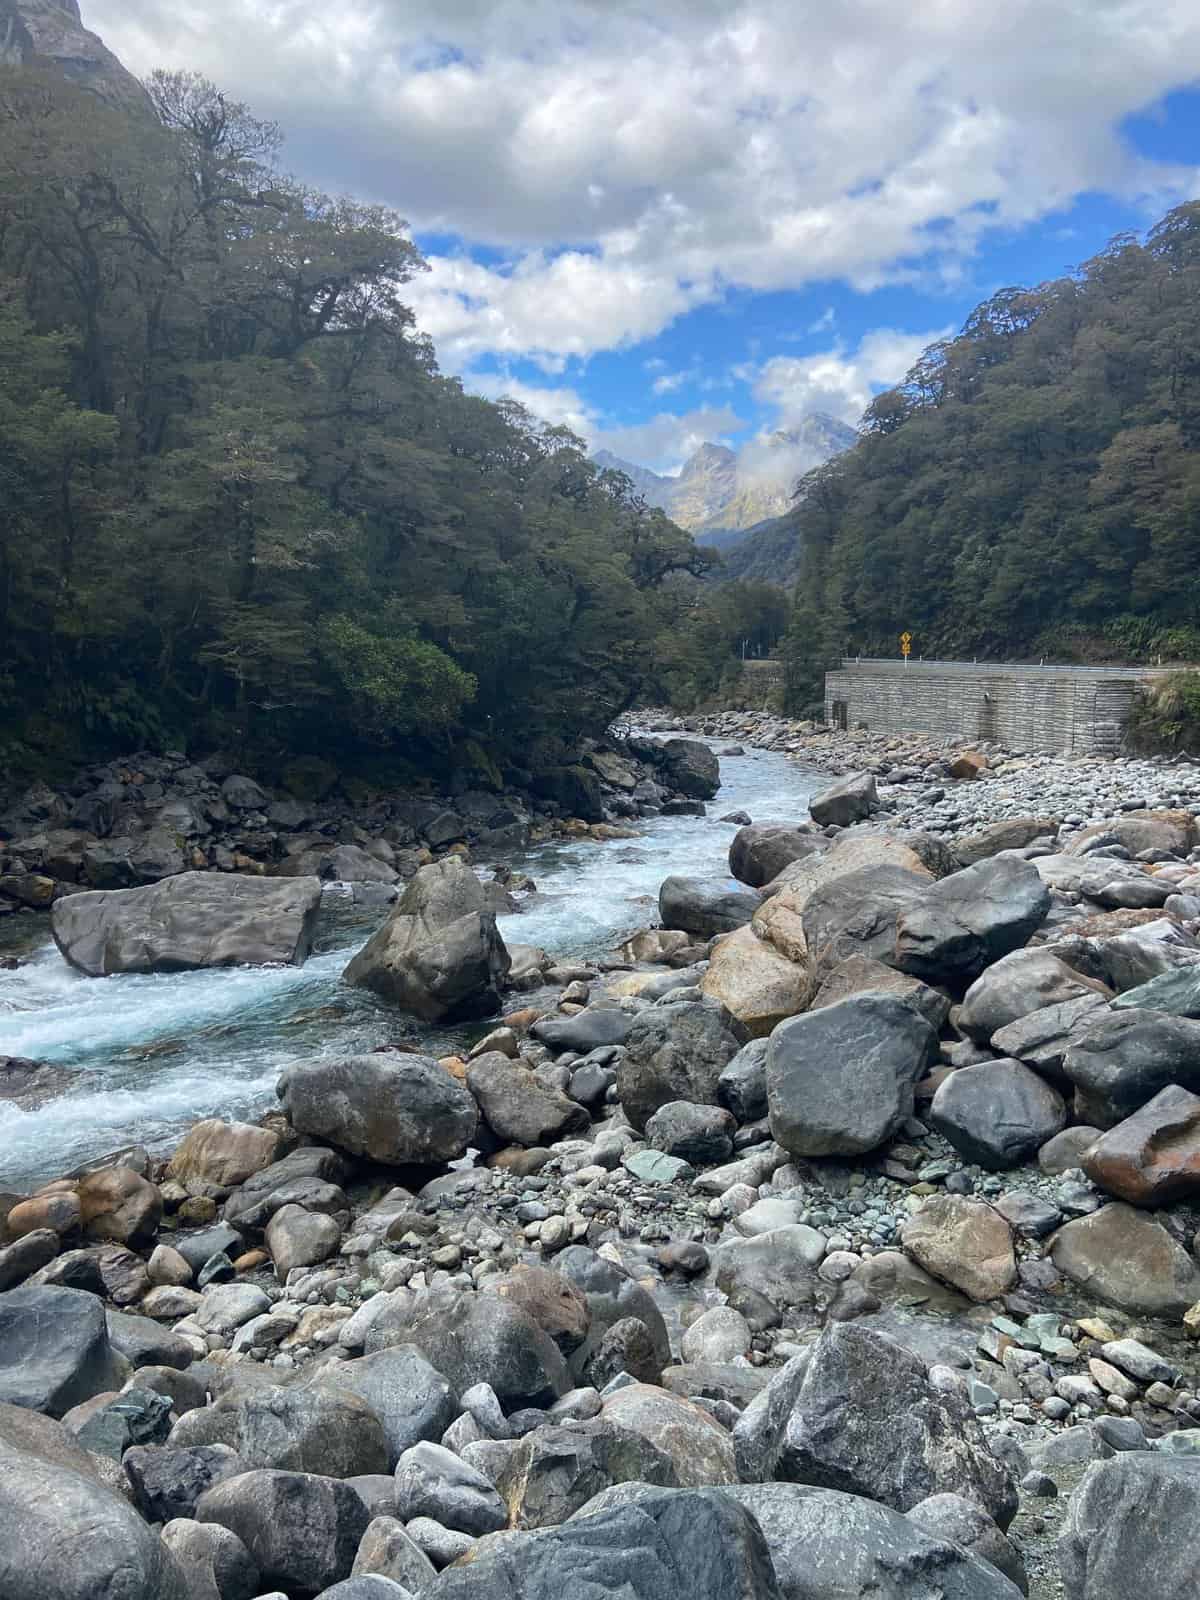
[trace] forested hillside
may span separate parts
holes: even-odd
[[[1121,236],[1075,275],[1028,290],[1006,289],[976,309],[957,338],[929,348],[900,386],[877,397],[866,412],[859,446],[809,474],[789,524],[799,580],[790,649],[802,695],[809,692],[825,659],[840,652],[895,653],[898,633],[910,630],[918,653],[1016,659],[1040,654],[1096,660],[1200,657],[1200,202],[1173,210],[1143,239]]]
[[[672,580],[681,572],[701,573],[711,560],[618,474],[596,469],[572,434],[540,425],[516,405],[486,403],[443,376],[405,306],[405,282],[423,266],[397,215],[314,192],[281,173],[278,132],[195,77],[159,75],[148,84],[155,114],[117,110],[49,72],[0,68],[0,727],[0,763],[19,768],[142,747],[233,748],[266,763],[281,752],[315,750],[369,763],[381,751],[428,763],[537,758],[540,747],[598,730],[639,696],[655,697],[687,651],[694,589]]]

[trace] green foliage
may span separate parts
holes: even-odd
[[[400,218],[384,208],[318,194],[280,172],[278,131],[192,73],[156,74],[147,85],[158,119],[124,116],[52,74],[0,69],[0,706],[8,749],[96,753],[167,742],[221,743],[264,765],[312,755],[378,772],[461,763],[493,783],[535,743],[553,749],[602,730],[618,712],[671,686],[692,695],[710,668],[696,641],[711,638],[713,682],[751,624],[740,600],[702,595],[696,583],[716,559],[638,497],[622,475],[598,470],[569,431],[541,426],[516,403],[488,404],[441,374],[405,303],[405,285],[424,265]]]
[[[1164,676],[1139,694],[1129,725],[1130,740],[1136,749],[1159,752],[1186,751],[1193,754],[1200,751],[1200,672],[1180,672]]]

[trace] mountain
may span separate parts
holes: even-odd
[[[601,449],[593,458],[599,465],[626,473],[649,504],[661,507],[681,526],[695,533],[697,542],[721,549],[734,548],[747,531],[789,510],[796,483],[808,470],[849,448],[858,438],[853,428],[823,413],[810,413],[795,426],[750,442],[739,451],[707,442],[688,458],[677,477],[664,476]]]
[[[77,0],[61,0],[60,5],[48,0],[0,0],[0,66],[26,66],[55,68],[74,84],[90,91],[108,103],[129,110],[147,110],[150,103],[140,83],[94,33],[83,26]]]

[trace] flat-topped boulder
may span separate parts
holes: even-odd
[[[749,922],[759,904],[759,895],[737,886],[727,878],[697,878],[674,875],[664,880],[659,890],[659,914],[663,929],[683,931],[704,939],[742,927]]]
[[[342,1150],[390,1165],[441,1163],[462,1157],[475,1134],[479,1117],[476,1102],[466,1088],[431,1058],[398,1052],[296,1062],[285,1070],[276,1086],[283,1108],[297,1131],[329,1140]]]
[[[139,888],[71,894],[56,901],[51,910],[51,931],[59,949],[68,963],[91,976],[175,971],[243,965],[302,964],[310,952],[322,891],[316,878],[282,880],[188,871]]]

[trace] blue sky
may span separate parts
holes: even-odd
[[[336,9],[304,0],[84,0],[84,18],[133,69],[192,66],[285,128],[287,164],[310,182],[392,205],[408,219],[432,269],[411,285],[411,300],[446,369],[483,394],[509,394],[633,460],[670,472],[704,438],[742,442],[818,408],[854,423],[871,394],[899,378],[927,341],[957,329],[974,304],[1001,286],[1056,277],[1096,253],[1116,231],[1143,229],[1172,205],[1200,194],[1200,8],[1194,0],[930,0],[918,8],[866,0],[345,0]]]

